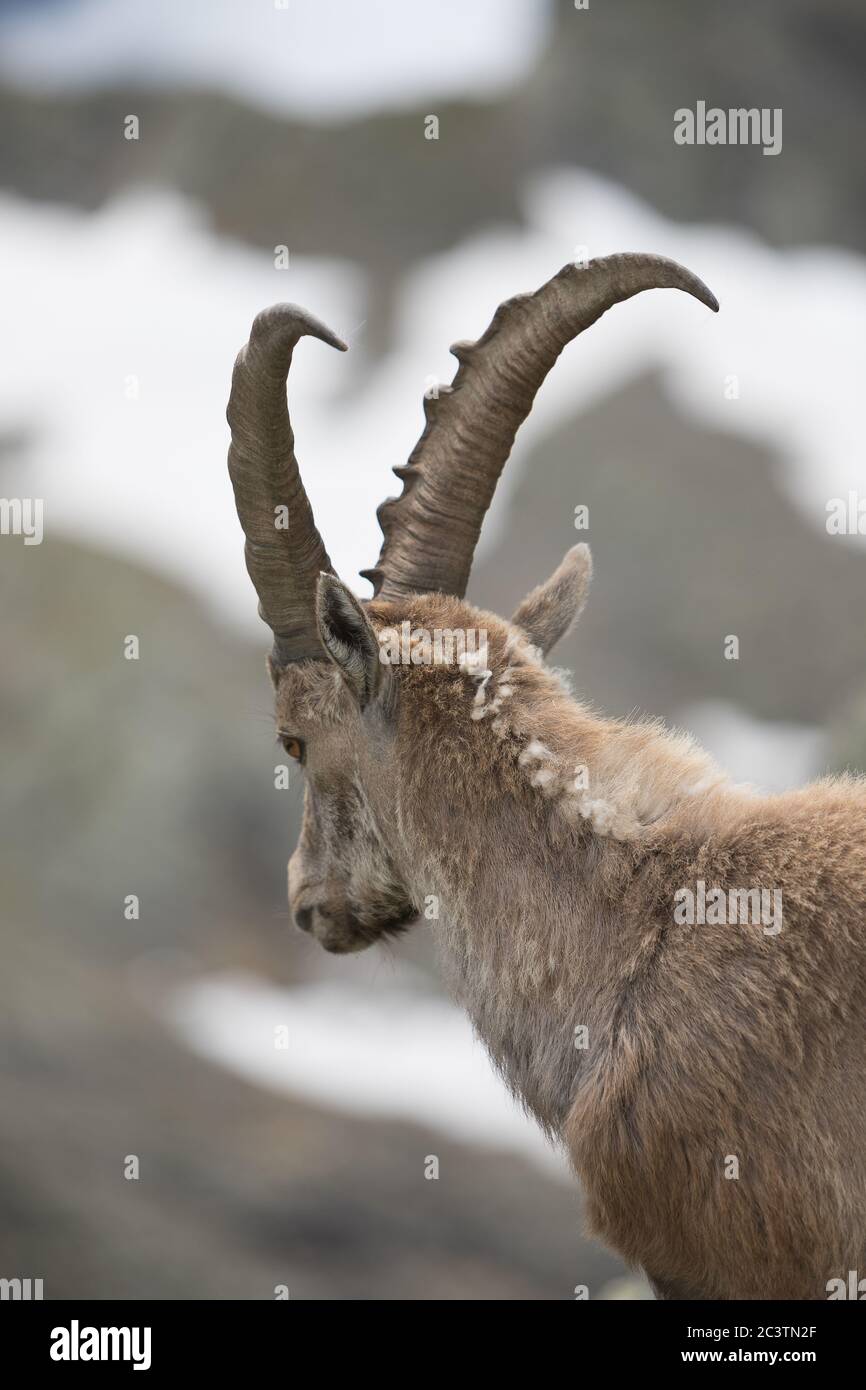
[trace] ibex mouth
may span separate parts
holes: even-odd
[[[376,922],[363,921],[349,912],[337,919],[318,914],[312,933],[316,941],[330,954],[348,954],[360,952],[388,937],[394,937],[410,929],[417,920],[418,914],[411,908],[402,913]]]
[[[359,953],[375,943],[364,937],[350,937],[343,934],[336,935],[329,931],[323,935],[315,937],[324,950],[331,954],[346,954]]]

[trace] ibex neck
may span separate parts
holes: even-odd
[[[545,672],[544,698],[531,705],[519,702],[516,677],[507,715],[502,701],[491,720],[475,720],[470,730],[455,730],[452,717],[435,740],[407,730],[401,821],[413,889],[437,940],[448,980],[507,1078],[548,1128],[555,1132],[568,1110],[583,1058],[583,1031],[607,1027],[630,943],[616,933],[618,912],[649,840],[696,795],[725,780],[708,758],[687,739],[671,736],[657,726],[604,721],[570,699]],[[419,761],[426,751],[435,755],[420,775]]]

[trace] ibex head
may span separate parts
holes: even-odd
[[[573,548],[551,578],[525,599],[508,623],[462,602],[481,525],[517,432],[543,380],[565,345],[615,304],[653,286],[682,288],[715,310],[717,301],[699,279],[673,261],[646,255],[623,254],[564,268],[534,294],[518,296],[501,305],[480,341],[451,348],[460,365],[449,390],[424,402],[427,425],[406,466],[393,470],[404,483],[402,494],[378,508],[384,541],[376,567],[363,573],[374,586],[374,598],[360,602],[336,576],[318,531],[299,475],[284,388],[295,344],[308,334],[344,351],[344,343],[296,305],[277,305],[259,315],[235,366],[228,415],[232,436],[228,465],[246,543],[246,565],[259,597],[259,612],[275,636],[269,666],[276,693],[276,725],[287,752],[304,768],[306,788],[302,835],[289,866],[289,898],[296,922],[331,952],[357,951],[414,920],[424,900],[424,866],[413,862],[404,831],[405,798],[421,794],[411,770],[430,751],[424,720],[435,709],[445,720],[451,756],[474,757],[469,741],[484,717],[496,729],[495,700],[484,697],[490,673],[531,679],[540,659],[567,630],[583,605],[591,570],[587,547]],[[418,633],[434,634],[434,648],[419,652]],[[481,632],[483,647],[465,643],[466,634]],[[436,650],[435,633],[451,635]]]

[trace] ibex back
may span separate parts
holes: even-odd
[[[654,724],[604,720],[574,699],[544,657],[580,614],[591,574],[589,550],[577,545],[507,621],[463,601],[479,529],[517,430],[561,348],[608,308],[648,287],[679,287],[716,310],[715,298],[688,270],[655,256],[620,255],[564,269],[536,293],[506,302],[479,343],[454,347],[460,366],[450,390],[425,402],[427,426],[400,477],[404,491],[378,511],[384,538],[369,601],[359,601],[333,572],[300,480],[284,391],[294,345],[304,333],[343,347],[325,327],[292,305],[261,313],[235,368],[229,412],[232,435],[229,462],[250,573],[275,642],[269,659],[280,737],[306,773],[304,828],[289,867],[289,895],[296,922],[331,952],[355,952],[423,917],[436,936],[444,972],[506,1081],[554,1140],[564,1143],[584,1188],[593,1230],[648,1274],[660,1296],[684,1298],[825,1298],[831,1281],[866,1268],[866,1113],[861,1094],[866,1048],[866,786],[856,778],[829,779],[785,795],[767,797],[734,785],[690,739]]]

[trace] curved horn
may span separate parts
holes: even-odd
[[[538,389],[565,345],[615,304],[651,287],[671,287],[685,290],[716,312],[719,303],[705,285],[685,268],[668,259],[646,254],[620,254],[590,261],[584,268],[570,263],[533,294],[519,295],[501,304],[484,335],[475,344],[457,343],[450,349],[460,363],[451,387],[437,399],[424,399],[426,426],[406,465],[393,470],[404,483],[402,494],[383,503],[377,512],[384,538],[377,566],[361,573],[372,581],[376,596],[394,600],[408,593],[437,591],[463,597],[481,525],[518,429],[529,412]]]
[[[280,303],[260,313],[253,323],[249,341],[236,358],[227,415],[232,435],[227,464],[245,540],[246,567],[259,597],[259,612],[274,634],[273,660],[278,667],[309,657],[325,659],[314,621],[316,584],[320,571],[332,572],[330,561],[316,526],[298,469],[286,397],[286,381],[295,345],[303,335],[313,336],[344,352],[347,346],[325,326],[298,306]]]

